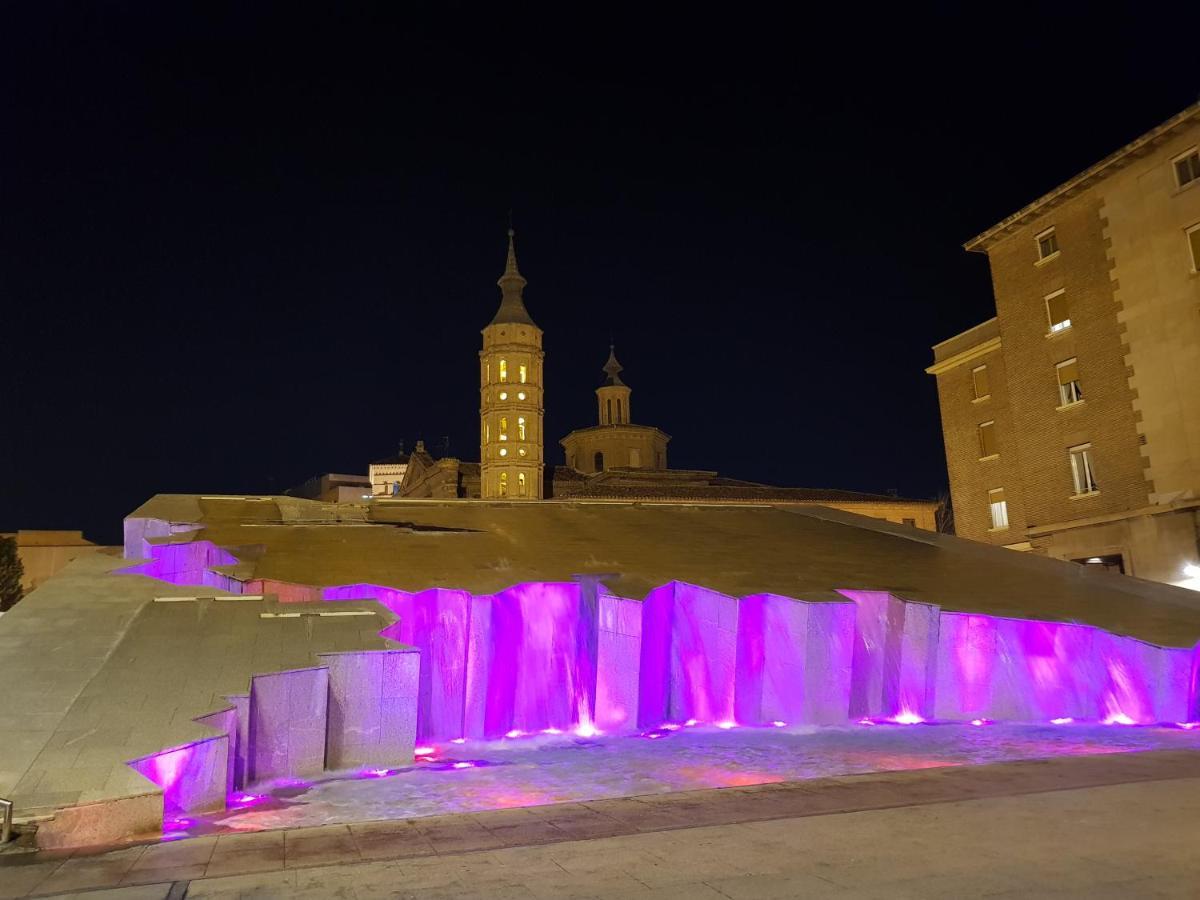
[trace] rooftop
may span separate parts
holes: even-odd
[[[1196,102],[1071,179],[1045,194],[964,244],[964,248],[969,251],[984,251],[1001,236],[1028,221],[1046,209],[1055,206],[1113,173],[1149,151],[1195,119],[1200,118],[1200,102]]]

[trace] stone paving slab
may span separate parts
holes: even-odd
[[[974,767],[948,767],[657,795],[382,822],[203,837],[174,842],[89,850],[0,854],[0,900],[129,885],[193,882],[188,896],[196,896],[203,879],[268,876],[275,885],[300,890],[293,874],[320,867],[462,859],[467,855],[490,861],[488,854],[518,850],[550,875],[565,873],[560,863],[546,864],[554,845],[622,839],[651,834],[670,834],[679,847],[671,866],[689,854],[700,830],[737,825],[761,835],[768,843],[799,819],[1000,799],[1119,785],[1134,789],[1167,780],[1200,786],[1200,753],[1189,751],[1151,752],[1025,761]],[[656,860],[642,859],[640,891],[671,883],[678,877]],[[701,853],[687,871],[708,873],[714,879],[729,872],[729,863]],[[571,879],[586,881],[586,863],[576,862]],[[885,844],[897,837],[882,827],[872,841]],[[607,873],[618,860],[607,856],[596,861]],[[620,894],[624,879],[615,875],[608,887]],[[957,862],[938,863],[944,876],[956,868]],[[462,884],[455,876],[447,884]]]

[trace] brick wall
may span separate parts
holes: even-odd
[[[1014,450],[1019,470],[1024,518],[1029,526],[1138,508],[1149,501],[1123,350],[1106,246],[1099,191],[1088,191],[1054,209],[989,248],[1012,422],[1007,446]],[[1090,442],[1099,494],[1075,501],[1068,447]],[[1084,402],[1061,410],[1055,364],[1076,357]],[[1050,336],[1044,297],[1057,289],[1065,289],[1072,326]],[[1038,265],[1036,235],[1054,226],[1060,252],[1057,257]]]
[[[937,379],[949,476],[957,535],[998,545],[1023,541],[1025,521],[1018,456],[1018,448],[1010,409],[1006,367],[1002,347],[941,373]],[[991,531],[988,491],[995,488],[1004,488],[1008,505],[1009,529]],[[977,430],[979,423],[994,420],[999,453],[997,458],[981,461]],[[990,391],[989,399],[975,400],[971,372],[980,365],[987,365]]]

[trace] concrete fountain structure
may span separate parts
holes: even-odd
[[[71,845],[154,831],[163,819],[221,808],[246,789],[271,780],[312,778],[327,770],[380,771],[411,765],[418,746],[546,733],[582,736],[629,733],[688,723],[752,726],[844,725],[857,721],[1086,722],[1193,725],[1200,717],[1200,611],[1189,593],[1127,579],[1083,579],[1082,569],[827,511],[646,509],[612,503],[599,510],[564,503],[510,510],[503,505],[399,504],[363,516],[296,501],[158,498],[126,521],[125,561],[91,562],[86,577],[125,587],[127,611],[106,652],[15,784],[27,808],[54,807],[54,819],[41,828],[44,846]],[[520,562],[480,568],[501,546],[526,546],[519,531],[537,524],[586,530],[578,514],[620,523],[623,538],[595,539],[589,556],[544,541],[541,566]],[[77,746],[111,767],[94,787],[73,797],[39,795],[38,779]],[[662,527],[653,556],[711,584],[669,579],[641,588],[629,575],[645,520]],[[1041,595],[1040,617],[1005,614],[1008,584],[988,591],[994,572]],[[730,524],[745,526],[748,542],[731,550],[742,570],[703,556],[710,522],[727,545]],[[881,568],[871,571],[830,560],[822,544],[876,552]],[[469,547],[456,584],[430,585],[441,559]],[[933,592],[962,597],[972,572],[980,587],[952,608],[929,600]],[[385,576],[379,580],[330,581],[347,570]],[[137,739],[96,738],[123,722]],[[354,549],[346,560],[328,552],[329,538]],[[113,705],[136,692],[140,706],[120,712]],[[926,567],[932,576],[902,591],[895,581],[911,581]],[[798,578],[819,556],[829,571]],[[37,592],[16,613],[37,614]],[[1135,623],[1132,635],[1103,625]],[[737,592],[747,582],[773,592]]]

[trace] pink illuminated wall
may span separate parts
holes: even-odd
[[[844,602],[807,602],[768,593],[736,597],[678,581],[652,589],[642,602],[614,596],[593,575],[562,583],[526,582],[489,596],[438,587],[414,593],[379,585],[353,584],[322,588],[269,581],[242,582],[211,570],[238,562],[231,553],[206,541],[159,545],[146,542],[178,526],[147,520],[127,521],[127,542],[151,558],[124,571],[174,583],[220,586],[235,592],[275,592],[286,600],[376,599],[398,616],[382,634],[408,647],[380,655],[340,654],[324,667],[255,676],[250,696],[230,697],[233,707],[200,718],[222,736],[129,762],[161,788],[172,809],[212,802],[212,793],[268,777],[321,771],[328,746],[342,763],[402,757],[410,743],[471,738],[493,739],[541,732],[610,733],[688,722],[722,725],[837,724],[864,718],[912,723],[929,720],[1094,721],[1122,724],[1197,721],[1200,690],[1200,647],[1178,649],[1155,646],[1088,626],[956,612],[871,590],[841,590]]]

